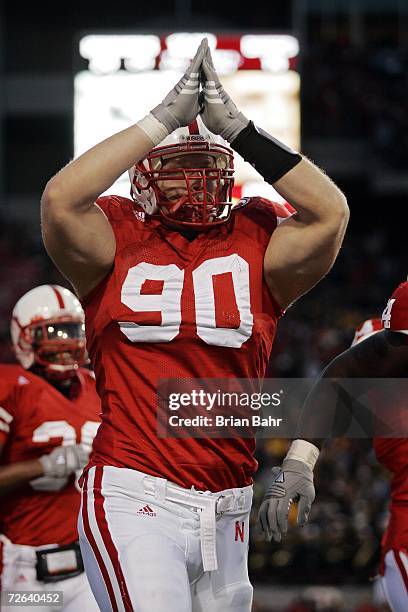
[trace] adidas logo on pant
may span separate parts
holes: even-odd
[[[137,512],[137,514],[142,515],[152,516],[156,516],[156,512],[148,505],[143,506],[145,507],[140,508]]]

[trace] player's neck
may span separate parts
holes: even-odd
[[[184,230],[180,230],[180,234],[187,240],[190,242],[191,242],[196,239],[200,232],[192,229],[182,229]]]
[[[77,388],[78,384],[78,379],[76,375],[71,378],[65,379],[55,379],[47,375],[47,374],[41,366],[33,366],[30,371],[35,374],[41,378],[45,380],[50,384],[58,391],[67,398],[71,399]]]

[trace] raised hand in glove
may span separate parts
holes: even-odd
[[[168,94],[161,103],[150,112],[160,123],[164,125],[169,134],[180,127],[189,125],[197,116],[200,110],[199,101],[200,74],[202,61],[208,46],[208,41],[205,37],[201,42],[195,55],[182,78]]]
[[[207,128],[212,132],[220,135],[230,143],[234,140],[243,129],[248,125],[249,121],[242,112],[240,112],[233,101],[222,86],[217,73],[214,67],[210,49],[207,47],[205,55],[202,62],[202,76],[203,96],[204,104],[201,113],[203,121]]]
[[[274,477],[272,482],[266,492],[259,511],[258,518],[261,528],[265,533],[268,540],[273,539],[280,543],[282,535],[286,534],[288,526],[288,515],[291,502],[298,502],[298,509],[297,524],[302,527],[307,521],[311,506],[315,498],[312,469],[306,463],[293,459],[285,459],[281,468],[276,467],[272,469]]]
[[[61,478],[66,477],[78,470],[84,468],[88,461],[90,449],[81,444],[74,444],[76,445],[61,446],[54,448],[49,454],[41,456],[39,460],[42,465],[44,472],[44,476],[47,476],[55,478]]]

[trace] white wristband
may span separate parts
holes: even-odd
[[[301,461],[309,466],[313,470],[317,460],[320,452],[318,448],[311,443],[304,440],[297,439],[292,442],[285,459],[292,459],[296,460]]]
[[[157,119],[150,113],[150,114],[144,117],[144,118],[137,122],[137,126],[144,131],[147,136],[152,140],[154,146],[157,145],[169,135],[167,128]]]

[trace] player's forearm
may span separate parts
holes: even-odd
[[[277,192],[295,207],[298,213],[298,221],[308,225],[312,223],[330,223],[339,227],[339,230],[345,229],[349,216],[349,211],[345,196],[325,174],[307,159],[303,157],[302,161],[285,174],[277,181],[273,185]]]
[[[353,416],[365,421],[365,416],[359,409],[358,398],[365,389],[361,387],[358,371],[358,365],[354,358],[352,349],[349,349],[330,362],[314,383],[303,405],[297,429],[296,437],[308,441],[320,449],[328,438],[341,436],[347,430]],[[353,379],[353,384],[346,383],[348,379]]]
[[[76,210],[86,212],[90,208],[97,197],[112,185],[114,181],[137,162],[146,156],[147,152],[179,127],[189,125],[196,117],[200,109],[199,92],[199,75],[203,58],[209,45],[207,39],[203,39],[185,73],[181,79],[158,106],[136,124],[108,138],[91,149],[72,162],[51,179],[47,185],[42,200],[43,208],[58,207],[63,208],[70,213]]]
[[[153,145],[146,133],[135,124],[101,142],[71,162],[49,181],[43,194],[42,203],[44,207],[57,207],[68,211],[88,209],[93,203],[97,197],[112,185],[114,181],[139,160],[143,158]]]
[[[44,473],[43,468],[39,460],[29,460],[31,461],[18,462],[0,467],[0,496],[6,494],[8,491],[28,482],[33,479],[42,476]]]

